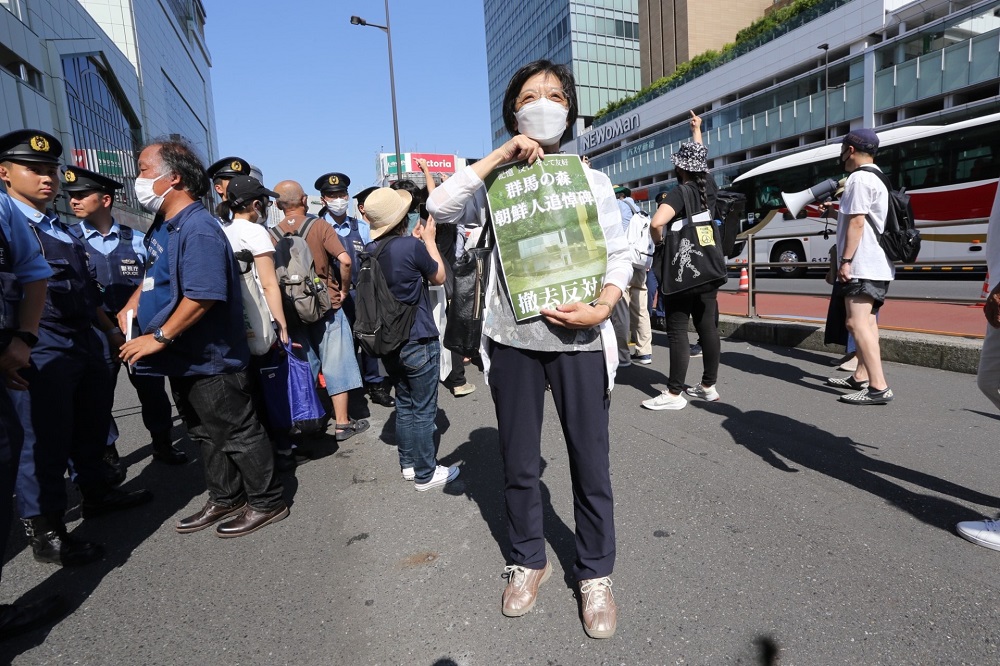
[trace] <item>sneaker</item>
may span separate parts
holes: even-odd
[[[552,572],[552,568],[549,562],[541,569],[532,569],[517,565],[506,566],[503,575],[508,581],[502,596],[502,614],[508,617],[519,617],[528,613],[533,607],[535,603],[539,586],[549,578]]]
[[[1000,521],[989,519],[981,521],[964,521],[957,524],[956,529],[958,535],[973,543],[993,550],[1000,551]]]
[[[834,377],[826,380],[826,385],[838,388],[844,388],[856,391],[866,389],[869,385],[869,381],[858,381],[852,375],[845,378]]]
[[[580,581],[580,595],[584,629],[588,636],[597,639],[611,638],[616,631],[617,615],[617,607],[611,590],[612,582],[609,577]]]
[[[409,481],[413,481],[415,477],[414,467],[405,467],[401,469],[402,479]]]
[[[690,357],[695,358],[702,357],[703,353],[701,345],[697,344],[692,344],[690,347]]]
[[[884,405],[889,403],[894,397],[891,389],[887,388],[881,391],[873,391],[869,386],[856,393],[840,396],[839,401],[849,404],[860,405]]]
[[[466,396],[472,393],[476,390],[476,386],[472,383],[466,382],[465,384],[452,388],[451,391],[455,397],[461,397]]]
[[[646,354],[644,355],[633,355],[631,358],[632,362],[639,364],[646,365],[651,364],[652,360],[652,354]]]
[[[842,371],[854,373],[857,369],[858,365],[858,361],[856,357],[854,357],[837,366],[839,367],[836,368]]]
[[[709,401],[718,401],[720,396],[714,385],[709,387],[708,388],[700,384],[685,389],[685,393],[690,396],[700,398]]]
[[[660,395],[642,402],[642,406],[651,410],[678,410],[682,409],[686,406],[687,402],[681,394],[673,395],[668,390],[664,390]]]
[[[422,492],[437,487],[442,486],[454,480],[459,475],[460,471],[457,466],[446,467],[438,465],[435,470],[431,478],[425,482],[415,482],[415,490]]]

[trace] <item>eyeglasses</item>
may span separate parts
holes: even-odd
[[[565,92],[562,88],[549,88],[542,90],[535,89],[523,90],[516,99],[516,106],[522,106],[537,101],[543,97],[543,96],[551,101],[564,105],[568,105],[568,99]]]

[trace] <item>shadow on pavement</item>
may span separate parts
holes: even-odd
[[[735,443],[743,446],[777,470],[792,473],[800,471],[785,461],[816,471],[879,497],[924,523],[951,532],[958,521],[981,518],[974,511],[945,498],[913,491],[882,477],[888,477],[966,502],[1000,508],[1000,498],[981,493],[931,475],[867,456],[863,451],[877,447],[860,443],[846,437],[838,437],[816,427],[776,413],[760,411],[744,412],[732,405],[719,402],[691,404],[724,417],[721,426],[730,433]]]

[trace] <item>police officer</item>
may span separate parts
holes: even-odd
[[[110,426],[111,408],[110,378],[97,326],[114,350],[124,344],[124,337],[101,309],[98,288],[92,274],[84,244],[73,236],[49,207],[59,190],[58,166],[63,147],[55,137],[37,130],[22,130],[0,136],[0,179],[4,182],[15,206],[26,216],[53,274],[49,279],[37,340],[28,366],[21,373],[28,391],[10,392],[25,435],[16,482],[17,507],[36,560],[69,566],[86,564],[104,556],[100,545],[75,539],[67,533],[63,517],[68,505],[64,477],[68,466],[83,495],[82,514],[85,519],[148,502],[153,496],[146,490],[127,492],[113,488],[102,461]]]
[[[114,220],[112,213],[116,190],[123,188],[122,184],[104,175],[76,167],[69,167],[64,171],[62,189],[67,192],[74,213],[82,222],[69,228],[72,234],[87,243],[91,263],[101,290],[103,310],[113,322],[142,281],[147,255],[143,234]],[[163,378],[130,374],[129,378],[140,400],[144,425],[152,437],[153,459],[169,464],[184,464],[187,460],[186,454],[174,448],[171,436],[172,420],[170,403]],[[116,442],[120,433],[113,418],[104,460],[122,476]],[[112,355],[109,348],[107,359],[111,376],[112,400],[121,363],[116,350]]]
[[[213,185],[215,192],[219,195],[220,203],[216,208],[216,217],[226,222],[231,221],[228,208],[220,204],[226,200],[228,184],[233,177],[241,175],[250,176],[252,168],[248,161],[236,156],[230,156],[220,159],[209,166],[206,172]]]
[[[358,256],[371,241],[369,223],[347,215],[350,198],[348,194],[350,178],[343,173],[331,172],[319,177],[315,183],[315,187],[320,193],[325,207],[320,212],[321,217],[329,213],[331,226],[336,230],[351,259],[351,275],[352,283],[356,282],[360,268]],[[379,372],[378,360],[361,351],[360,355],[362,375],[371,400],[377,404],[388,407],[395,407],[395,400],[389,395],[388,386]],[[352,327],[355,319],[355,291],[352,284],[350,291],[350,297],[342,306]]]
[[[41,254],[39,244],[29,228],[27,221],[6,193],[0,191],[0,337],[0,370],[7,387],[12,390],[24,390],[23,379],[19,373],[28,363],[32,347],[38,338],[38,325],[44,305],[46,285],[51,270]],[[17,467],[23,442],[23,431],[8,392],[0,387],[0,553],[4,552],[9,532]],[[61,600],[57,597],[48,597],[33,603],[0,604],[0,640],[20,635],[51,619],[60,612]]]

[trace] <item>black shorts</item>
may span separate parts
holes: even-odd
[[[872,311],[875,315],[884,303],[889,285],[889,281],[872,280],[855,278],[845,283],[841,282],[837,283],[840,297],[859,296],[867,296],[873,299],[873,306]]]

